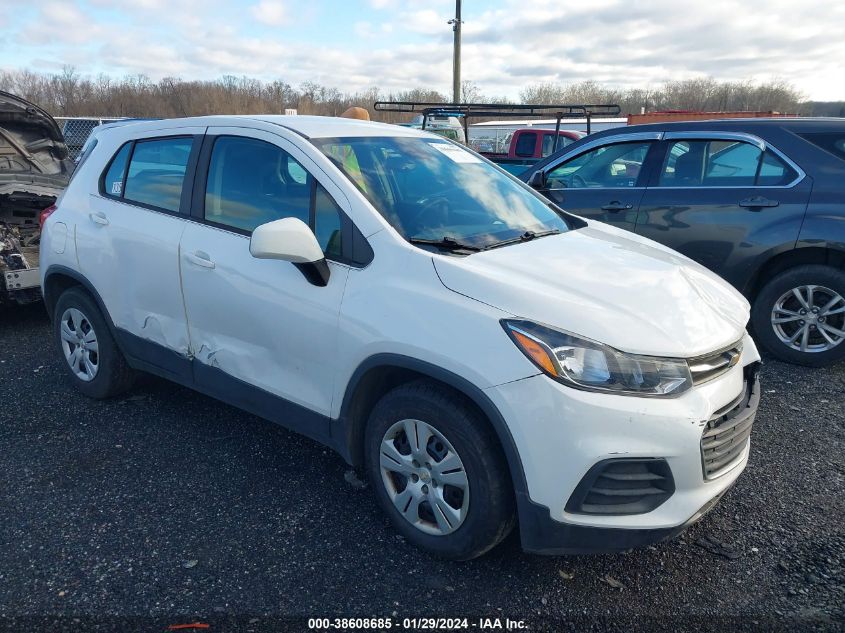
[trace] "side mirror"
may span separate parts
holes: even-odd
[[[292,262],[313,285],[324,286],[328,283],[330,271],[322,250],[314,234],[308,226],[298,218],[283,218],[259,226],[254,229],[250,241],[250,252],[253,257],[260,259],[275,259]]]
[[[541,190],[545,188],[546,184],[546,180],[544,175],[542,171],[538,170],[531,174],[528,181],[528,185],[536,190]]]

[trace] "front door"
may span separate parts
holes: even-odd
[[[773,247],[794,243],[798,236],[811,189],[811,181],[784,157],[755,137],[742,133],[668,133],[660,149],[664,152],[660,168],[654,172],[640,204],[636,232],[682,253],[712,270],[742,290],[753,271],[758,269],[756,260],[767,256]]]
[[[180,264],[191,339],[197,387],[227,399],[267,417],[272,398],[280,398],[321,416],[329,416],[331,408],[338,318],[349,267],[330,260],[343,252],[342,227],[346,197],[294,145],[280,136],[255,129],[210,127],[200,160],[192,218],[182,235]],[[250,235],[256,226],[285,217],[297,217],[312,226],[329,261],[330,277],[325,288],[311,284],[293,262],[252,258],[249,249]],[[309,435],[321,435],[321,430],[302,427],[295,418],[283,422]]]
[[[591,219],[608,223],[633,231],[636,223],[637,212],[644,190],[646,175],[644,167],[650,150],[656,144],[655,135],[647,135],[647,138],[618,140],[608,139],[602,144],[588,148],[578,154],[569,156],[545,170],[544,187],[541,192],[567,211]]]

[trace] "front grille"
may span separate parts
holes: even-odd
[[[694,385],[698,385],[716,378],[722,375],[733,367],[739,362],[742,351],[742,343],[741,341],[727,348],[689,360],[689,366]]]
[[[674,493],[675,487],[671,471],[666,461],[662,459],[635,459],[622,458],[605,460],[593,466],[578,485],[566,505],[566,511],[571,513],[616,515],[637,514],[648,512],[656,508]]]
[[[757,364],[747,369],[742,393],[735,399],[717,412],[708,421],[701,439],[701,450],[703,469],[705,479],[713,479],[728,471],[740,457],[748,443],[760,399],[760,387],[757,378]]]

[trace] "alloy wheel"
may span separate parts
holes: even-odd
[[[845,337],[845,298],[835,291],[821,285],[803,285],[787,291],[776,301],[771,314],[771,323],[777,337],[787,346],[798,351],[812,353],[826,352],[841,344]]]
[[[81,380],[89,382],[96,377],[99,367],[99,353],[96,333],[90,321],[78,308],[68,308],[63,313],[60,320],[60,328],[61,346],[65,357],[73,373]]]
[[[418,529],[428,534],[440,536],[450,534],[459,528],[466,518],[470,499],[468,478],[463,462],[451,443],[433,426],[420,420],[404,419],[392,425],[385,434],[380,445],[380,467],[383,483],[391,501],[402,516]]]

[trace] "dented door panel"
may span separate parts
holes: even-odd
[[[178,260],[179,240],[185,225],[183,218],[142,208],[91,194],[88,199],[88,207],[75,229],[80,272],[97,288],[116,327],[145,340],[166,347],[186,357],[189,346],[187,327],[180,287]],[[107,225],[92,221],[91,216],[106,218]]]
[[[189,222],[182,237],[180,264],[193,353],[195,361],[218,369],[230,376],[327,416],[331,410],[339,311],[349,269],[345,266],[330,262],[331,274],[327,287],[312,285],[293,264],[284,261],[256,259],[249,253],[249,237],[199,223]],[[214,265],[200,264],[195,260],[197,252]]]
[[[186,209],[168,211],[145,205],[125,197],[109,196],[104,190],[74,199],[76,214],[75,231],[79,270],[103,298],[107,310],[116,327],[134,336],[187,357],[190,347],[179,273],[179,243],[186,221]],[[187,126],[162,130],[149,129],[137,137],[138,141],[171,136],[196,138],[207,129],[201,126]],[[97,148],[109,158],[117,152],[122,143],[113,140],[111,145],[104,143]],[[156,164],[146,164],[145,169],[155,169]],[[184,182],[183,190],[190,185]]]

